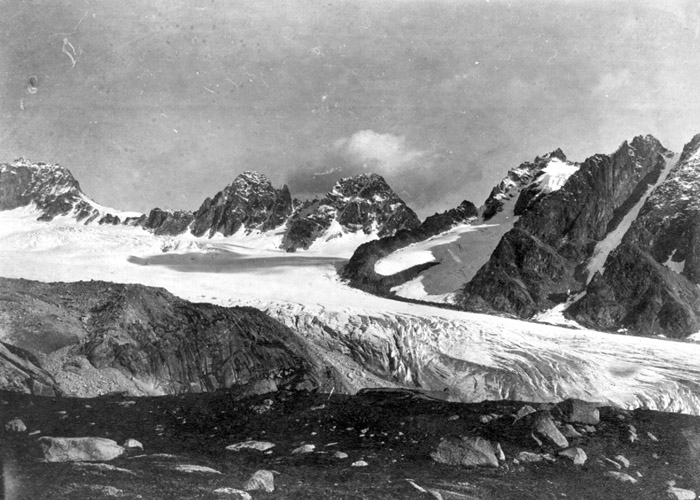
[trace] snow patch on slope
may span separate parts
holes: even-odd
[[[388,276],[392,275],[418,265],[436,261],[433,250],[441,246],[447,245],[458,240],[462,234],[477,231],[483,228],[493,227],[494,224],[473,225],[467,224],[461,224],[441,234],[420,242],[415,243],[400,249],[381,259],[375,263],[375,270],[379,275]]]
[[[580,166],[570,162],[566,162],[555,157],[550,159],[545,168],[542,170],[542,174],[535,179],[532,184],[538,185],[542,194],[553,192],[561,189],[570,177],[579,170]]]

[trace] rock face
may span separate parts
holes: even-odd
[[[359,174],[361,175],[340,180],[325,197],[306,202],[291,216],[282,244],[282,248],[292,252],[301,249],[307,249],[319,238],[330,240],[339,236],[344,232],[354,233],[361,232],[367,234],[376,233],[379,237],[390,236],[402,229],[412,229],[421,225],[418,217],[393,191],[382,177],[376,174]]]
[[[267,231],[281,226],[292,213],[293,205],[289,190],[286,185],[281,189],[275,189],[268,178],[260,173],[247,171],[241,174],[228,186],[211,198],[207,198],[198,210],[194,213],[191,231],[195,236],[201,236],[206,234],[210,237],[217,233],[227,236],[233,235],[242,228],[249,232],[254,230]]]
[[[39,444],[42,455],[42,460],[46,462],[71,462],[94,461],[108,461],[117,458],[125,453],[125,449],[120,446],[114,441],[106,438],[90,437],[76,437],[72,438],[54,437],[45,437],[39,438]]]
[[[678,162],[661,185],[652,192],[620,244],[608,257],[603,273],[595,276],[586,290],[586,295],[569,309],[571,316],[584,325],[609,330],[624,328],[639,334],[661,334],[672,337],[679,337],[700,331],[700,224],[700,135],[696,135],[685,147]]]
[[[52,375],[41,367],[39,360],[32,353],[8,343],[0,342],[0,388],[13,391],[43,396],[56,396],[62,393]]]
[[[568,290],[581,290],[586,284],[586,264],[591,257],[596,244],[613,230],[632,207],[658,179],[670,154],[654,137],[639,137],[624,143],[613,155],[596,155],[588,159],[557,188],[542,194],[541,186],[557,187],[557,179],[542,179],[540,184],[534,184],[520,192],[515,211],[520,217],[513,227],[501,240],[488,261],[463,288],[458,299],[459,305],[466,309],[479,311],[509,313],[526,318],[541,310],[550,308],[566,299]]]
[[[59,216],[68,216],[86,224],[92,222],[103,224],[121,224],[122,220],[116,211],[112,212],[98,205],[83,193],[78,182],[67,169],[57,164],[32,163],[21,157],[10,164],[0,164],[0,210],[10,210],[34,204],[40,213],[38,220],[50,221]]]
[[[395,251],[444,232],[459,224],[463,224],[475,220],[478,215],[478,209],[470,202],[465,200],[456,208],[426,218],[424,222],[417,227],[400,230],[396,234],[366,243],[357,248],[347,265],[342,269],[342,277],[348,280],[352,286],[362,289],[371,293],[388,294],[391,288],[413,278],[433,263],[420,265],[393,276],[381,276],[375,270],[375,264],[382,258]]]
[[[147,218],[144,216],[138,220],[136,224],[150,230],[157,235],[177,235],[185,232],[194,219],[193,213],[188,211],[175,211],[163,210],[159,208],[154,208],[149,214]]]
[[[206,391],[241,385],[263,379],[274,379],[280,387],[301,384],[317,387],[328,372],[308,353],[306,344],[291,331],[254,308],[227,308],[206,304],[194,304],[177,298],[164,290],[137,285],[124,285],[93,281],[89,282],[47,284],[22,280],[0,279],[0,314],[4,319],[3,342],[12,343],[12,350],[22,350],[48,359],[42,369],[34,358],[32,377],[46,384],[65,388],[65,392],[87,395],[80,392],[82,385],[104,384],[99,391],[124,390],[137,394],[159,394]],[[25,382],[17,388],[11,384],[6,388],[28,392],[34,390]]]

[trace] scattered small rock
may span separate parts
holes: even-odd
[[[431,453],[431,457],[435,462],[451,465],[459,465],[467,467],[476,466],[488,466],[499,467],[498,457],[496,457],[497,449],[490,441],[482,438],[465,437],[461,439],[451,439],[442,441],[435,452]]]
[[[603,474],[607,477],[626,483],[636,484],[639,481],[625,473],[614,471],[608,471]]]
[[[125,449],[112,440],[104,438],[92,437],[63,438],[61,437],[45,437],[39,438],[38,442],[45,462],[97,461],[108,461],[118,457],[125,453]]]
[[[22,433],[27,431],[27,427],[22,420],[18,418],[14,418],[5,424],[5,430],[8,432]]]
[[[336,451],[333,455],[335,458],[340,459],[344,459],[348,458],[348,454],[344,452],[338,451]]]
[[[544,461],[545,459],[543,455],[527,451],[521,451],[516,458],[519,463],[536,463]]]
[[[132,400],[129,400],[125,401],[121,401],[117,403],[119,406],[123,407],[127,407],[132,406],[136,404],[136,401]]]
[[[449,421],[455,421],[460,419],[459,415],[453,415],[448,418]]]
[[[251,449],[263,452],[268,450],[276,446],[276,445],[270,442],[250,440],[248,441],[242,442],[227,446],[225,449],[231,451],[239,451],[243,449]]]
[[[93,484],[78,484],[72,483],[66,486],[69,493],[79,492],[84,494],[89,492],[91,498],[112,497],[119,497],[123,495],[124,491],[113,486]]]
[[[582,437],[582,433],[581,435],[571,424],[565,424],[562,429],[561,431],[565,438],[578,438]]]
[[[251,411],[252,411],[257,414],[263,414],[271,410],[273,404],[273,400],[269,399],[265,399],[261,404],[257,405],[253,405],[250,407]]]
[[[174,468],[176,471],[190,473],[204,473],[221,474],[221,472],[216,470],[209,467],[191,464],[177,464]]]
[[[691,490],[679,488],[672,486],[668,486],[670,487],[666,490],[668,499],[681,500],[694,500],[698,497],[695,492]]]
[[[321,404],[321,405],[311,407],[310,410],[312,411],[316,411],[324,409],[326,406],[325,404]]]
[[[351,466],[356,467],[365,467],[369,465],[366,461],[362,460],[359,460],[352,463]]]
[[[128,450],[143,450],[143,444],[138,441],[134,439],[127,439],[123,444],[122,446]]]
[[[658,442],[659,441],[657,437],[653,434],[651,432],[647,432],[647,435],[651,441],[656,442]]]
[[[313,452],[315,449],[315,445],[313,444],[306,444],[297,448],[292,451],[292,454],[304,454]]]
[[[584,465],[587,459],[587,456],[584,450],[578,447],[574,447],[561,451],[558,455],[569,458],[573,461],[574,465]]]
[[[633,425],[629,424],[628,425],[628,438],[629,442],[633,443],[639,439],[638,436],[636,429]]]
[[[532,423],[531,429],[535,435],[544,441],[555,445],[560,448],[569,448],[569,443],[568,441],[557,428],[551,416],[545,412],[541,412],[536,415]]]
[[[629,468],[630,464],[630,462],[627,458],[620,454],[614,457],[614,459],[618,462],[624,466],[624,468]]]
[[[253,500],[250,494],[244,491],[228,487],[217,488],[217,489],[213,490],[213,493],[219,495],[225,495],[234,498],[234,500]]]
[[[606,457],[603,457],[603,460],[611,465],[613,465],[617,470],[621,470],[622,468],[622,464],[610,459]]]
[[[516,420],[519,420],[525,416],[536,412],[536,411],[532,406],[528,405],[524,405],[524,406],[520,408],[516,414]]]
[[[258,470],[244,483],[243,488],[246,491],[250,491],[263,490],[267,492],[271,492],[274,491],[274,477],[272,472],[267,470]]]

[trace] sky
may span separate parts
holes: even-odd
[[[0,0],[0,163],[22,156],[36,162],[58,163],[70,169],[88,195],[105,206],[145,212],[154,207],[194,210],[245,170],[264,172],[277,187],[287,183],[295,197],[307,197],[326,192],[342,177],[370,171],[382,174],[393,188],[422,217],[452,208],[465,199],[481,205],[494,185],[513,167],[560,147],[575,162],[597,153],[610,153],[637,134],[652,134],[676,152],[700,130],[700,1],[647,1],[351,0],[178,0],[74,0]]]

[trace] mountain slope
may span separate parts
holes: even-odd
[[[501,240],[487,263],[461,291],[458,301],[461,306],[472,310],[501,311],[527,318],[562,301],[569,291],[581,289],[586,283],[585,264],[591,256],[596,242],[601,240],[614,229],[624,215],[659,177],[666,166],[670,153],[652,136],[638,136],[630,143],[625,142],[613,155],[596,155],[586,160],[562,188],[543,197],[535,204],[528,202],[529,208]]]
[[[34,204],[39,211],[38,220],[50,221],[59,216],[73,218],[85,224],[96,222],[100,224],[121,224],[129,218],[142,216],[137,213],[125,213],[103,207],[86,196],[82,191],[78,182],[67,169],[57,164],[32,163],[21,157],[10,164],[0,164],[0,210],[10,210]]]
[[[34,360],[34,372],[20,366],[29,375],[24,382],[11,388],[37,393],[36,385],[49,379],[65,393],[82,396],[118,391],[149,395],[207,391],[254,383],[267,383],[315,388],[328,381],[326,373],[333,374],[311,356],[304,342],[294,333],[254,308],[231,308],[186,302],[161,289],[96,281],[72,283],[46,283],[0,278],[0,316],[4,320],[0,337],[12,354],[31,353],[25,359]],[[7,356],[0,356],[0,364],[4,370],[19,365]],[[336,382],[337,391],[344,388]]]
[[[674,337],[700,332],[700,219],[700,135],[696,135],[685,147],[678,162],[671,170],[665,181],[652,192],[620,244],[607,258],[602,274],[597,273],[586,290],[585,296],[571,306],[567,312],[580,323],[604,329],[627,329],[635,333],[648,334],[661,334]]]

